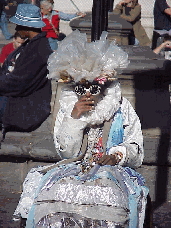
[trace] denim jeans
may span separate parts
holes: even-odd
[[[12,38],[12,34],[10,34],[8,30],[8,26],[7,22],[6,13],[3,11],[2,10],[0,25],[2,32],[5,37],[6,40],[8,40]]]
[[[134,36],[129,36],[129,43],[130,45],[139,46],[139,42],[137,38]]]
[[[2,123],[3,114],[7,100],[7,97],[1,96],[0,97],[0,123]]]
[[[58,46],[58,40],[54,38],[49,37],[48,39],[49,41],[50,46],[52,50],[57,50]]]

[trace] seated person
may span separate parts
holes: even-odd
[[[158,39],[157,46],[153,51],[155,53],[165,57],[165,59],[171,59],[171,37],[167,35],[163,36],[165,37],[161,37]]]
[[[63,87],[60,98],[60,109],[57,115],[54,130],[54,140],[57,153],[61,156],[61,161],[53,165],[36,168],[32,169],[28,174],[25,180],[20,201],[14,214],[15,218],[22,217],[27,219],[26,227],[109,227],[143,227],[146,197],[149,190],[144,185],[144,178],[132,169],[141,165],[144,156],[143,145],[143,139],[140,122],[138,117],[128,100],[122,97],[120,85],[117,79],[116,69],[127,67],[129,62],[127,54],[121,49],[113,43],[109,44],[104,31],[99,41],[88,43],[85,35],[76,30],[61,42],[56,52],[51,55],[49,59],[49,73],[48,77],[63,81],[67,85]]]
[[[0,59],[1,66],[2,66],[4,62],[8,55],[21,45],[23,42],[24,44],[24,39],[22,39],[20,34],[17,32],[16,31],[13,37],[13,42],[9,43],[3,47],[1,52]]]
[[[157,46],[153,51],[153,52],[162,56],[166,58],[165,59],[171,60],[171,36],[170,36],[166,34],[164,37],[159,37],[158,39]],[[171,101],[171,82],[169,85],[170,99],[170,103]]]
[[[169,3],[168,0],[155,0],[154,9],[153,11],[154,15],[154,28],[152,40],[152,49],[154,50],[157,46],[157,42],[158,38],[162,36],[164,30],[165,33],[171,29],[171,8],[168,3]]]
[[[28,39],[21,46],[10,53],[4,63],[0,72],[0,96],[7,99],[3,114],[1,111],[1,119],[0,121],[3,127],[3,135],[7,130],[22,131],[30,131],[34,130],[49,116],[51,109],[50,105],[51,97],[51,81],[46,77],[48,72],[47,67],[47,61],[49,56],[52,52],[47,38],[46,37],[46,32],[41,32],[41,28],[45,25],[41,19],[40,9],[36,6],[31,4],[19,4],[15,15],[9,20],[16,24],[16,30],[20,35],[22,39]],[[4,104],[0,103],[0,107],[4,107]]]
[[[150,46],[151,46],[151,43],[144,29],[141,24],[141,6],[138,2],[138,0],[123,0],[125,1],[120,1],[116,6],[114,10],[114,12],[120,15],[120,17],[131,23],[133,27],[133,30],[129,37],[129,44],[131,45]]]
[[[59,33],[59,24],[60,20],[70,21],[73,18],[77,16],[84,16],[86,15],[80,12],[79,12],[75,14],[67,14],[60,11],[54,10],[53,9],[53,5],[54,1],[52,0],[42,0],[40,3],[41,11],[42,15],[42,19],[46,26],[42,28],[42,31],[46,31],[47,33],[47,37],[49,40],[50,45],[52,49],[52,50],[56,50],[58,46],[58,41],[60,41],[62,37],[62,34]]]

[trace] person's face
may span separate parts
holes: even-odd
[[[13,39],[13,43],[14,49],[19,48],[17,47],[21,46],[22,43],[24,43],[24,39],[20,38],[21,37],[17,37]]]
[[[22,39],[30,38],[29,37],[29,31],[26,30],[21,28],[22,29],[18,29],[18,27],[16,30],[20,35]],[[21,25],[20,27],[22,27]]]
[[[51,12],[51,8],[47,9],[42,3],[40,9],[41,7],[41,13],[44,15],[46,15],[50,13]]]
[[[80,84],[76,86],[75,89],[75,93],[80,97],[81,97],[85,96],[88,100],[92,100],[94,101],[94,105],[96,105],[98,102],[102,94],[101,93],[102,89],[100,85],[94,84],[90,84],[86,85],[84,84]]]

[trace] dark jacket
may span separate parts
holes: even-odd
[[[164,11],[168,8],[170,8],[169,5],[168,5],[166,0],[157,0],[155,1],[154,10],[154,29],[159,30],[170,30],[171,28],[171,20],[170,16],[165,13]]]
[[[2,122],[6,130],[25,131],[30,131],[34,130],[47,118],[50,113],[51,89],[51,85],[50,81],[46,77],[48,72],[47,67],[47,62],[48,58],[52,51],[49,45],[48,39],[46,37],[46,33],[41,33],[32,39],[27,41],[20,47],[10,54],[5,61],[1,70],[0,81],[0,96],[4,96],[7,97],[7,102],[4,111],[3,115]],[[14,65],[14,68],[10,73],[9,69],[13,68],[12,65]],[[18,58],[15,57],[19,54]]]

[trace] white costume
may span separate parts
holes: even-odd
[[[121,97],[120,84],[116,81],[104,91],[104,95],[98,103],[94,110],[82,116],[78,119],[72,119],[71,113],[78,98],[70,86],[65,87],[61,93],[60,104],[60,109],[57,115],[54,130],[54,140],[57,152],[62,159],[66,159],[64,163],[59,163],[55,166],[49,167],[49,171],[45,175],[41,172],[46,167],[41,167],[33,169],[28,173],[23,186],[23,192],[19,203],[14,215],[23,217],[28,219],[26,227],[120,227],[143,227],[144,217],[145,213],[146,197],[148,193],[148,189],[144,186],[144,181],[143,177],[132,169],[141,165],[144,156],[143,145],[143,140],[140,123],[139,119],[131,105],[127,99]],[[102,166],[91,163],[91,169],[87,169],[94,154],[113,154],[119,150],[123,154],[123,158],[117,165],[113,166],[108,165]],[[87,146],[85,155],[81,160],[68,163],[68,159],[80,157],[80,147],[84,144],[85,130],[87,135]],[[106,142],[106,149],[104,152],[102,142],[105,131],[105,123],[111,120],[111,122]],[[83,71],[84,77],[89,74]],[[94,74],[98,73],[94,69]],[[73,73],[77,75],[78,71]]]

